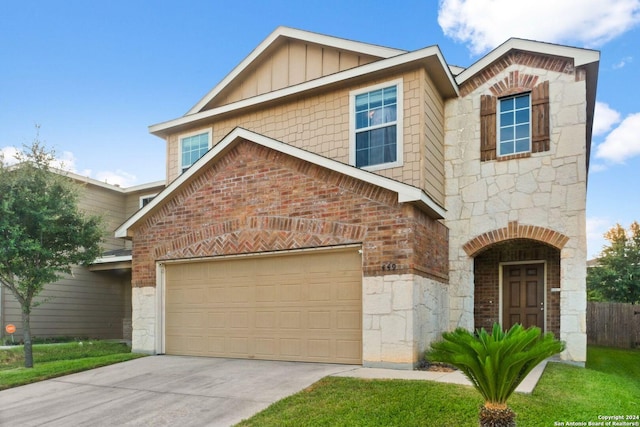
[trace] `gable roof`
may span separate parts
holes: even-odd
[[[513,50],[517,50],[545,55],[573,58],[575,67],[579,67],[598,62],[600,55],[598,51],[530,40],[515,38],[511,38],[493,50],[470,66],[459,73],[456,77],[456,82],[460,85],[475,75],[507,53]]]
[[[458,96],[458,88],[453,76],[438,46],[431,46],[411,52],[337,38],[285,27],[279,27],[230,73],[182,117],[149,126],[150,133],[162,137],[184,126],[193,125],[219,115],[297,94],[310,90],[334,84],[376,72],[386,71],[412,63],[424,63],[436,85],[445,98]],[[216,97],[266,52],[280,40],[287,38],[309,42],[378,57],[379,60],[290,86],[209,109],[204,109]]]
[[[230,84],[262,56],[273,46],[274,46],[282,39],[294,39],[321,45],[368,55],[381,58],[387,58],[407,52],[402,50],[364,43],[320,34],[281,26],[275,30],[264,40],[220,82],[195,105],[184,115],[191,115],[199,112]]]
[[[277,151],[377,186],[397,193],[399,203],[410,202],[416,204],[429,215],[438,219],[444,218],[445,210],[432,199],[422,189],[345,164],[287,144],[257,133],[241,128],[236,128],[212,148],[186,171],[171,183],[143,208],[138,211],[118,228],[115,232],[115,237],[130,237],[129,229],[140,222],[153,210],[163,204],[165,200],[189,182],[201,169],[221,156],[241,140],[249,141]]]

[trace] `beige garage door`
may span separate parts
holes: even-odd
[[[362,352],[362,320],[361,259],[356,247],[337,251],[303,252],[285,255],[240,257],[213,261],[167,264],[165,272],[166,354],[260,359],[361,364]]]

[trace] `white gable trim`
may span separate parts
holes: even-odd
[[[280,38],[289,38],[327,46],[359,53],[383,58],[387,58],[401,54],[406,53],[406,51],[369,44],[310,32],[282,26],[280,26],[264,40],[239,64],[218,84],[193,107],[185,115],[195,114],[199,112],[253,62],[266,50]]]
[[[505,54],[512,50],[520,50],[538,54],[555,56],[560,57],[573,58],[576,67],[599,61],[600,55],[598,51],[591,50],[522,39],[515,38],[511,38],[456,76],[456,82],[460,85],[484,69]]]
[[[331,84],[383,70],[432,57],[436,58],[449,84],[452,94],[458,95],[458,87],[443,57],[441,52],[437,46],[433,46],[374,62],[299,84],[263,94],[212,109],[186,115],[176,119],[150,126],[149,131],[153,134],[160,135],[171,128],[187,124],[251,106],[307,91]]]
[[[274,150],[317,165],[397,193],[399,203],[414,202],[421,204],[432,216],[440,219],[444,218],[445,210],[433,200],[421,189],[348,165],[284,143],[257,133],[241,128],[236,128],[224,138],[202,157],[190,168],[181,175],[144,207],[138,211],[115,231],[115,237],[123,238],[129,236],[128,229],[142,219],[149,212],[159,205],[169,196],[178,189],[194,175],[205,165],[215,158],[240,139],[244,139]]]

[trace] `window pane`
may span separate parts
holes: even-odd
[[[520,96],[515,98],[515,105],[517,109],[526,108],[530,107],[529,106],[529,95],[527,94],[528,95]]]
[[[355,99],[356,107],[356,111],[360,111],[367,110],[368,108],[368,93],[364,93],[366,94],[357,95]]]
[[[358,150],[360,151],[356,151],[356,167],[364,167],[369,165],[368,156],[368,150]]]
[[[529,138],[525,138],[527,139],[517,140],[516,143],[516,149],[515,147],[516,152],[520,153],[521,152],[529,152],[530,150]]]
[[[506,113],[502,113],[500,116],[500,126],[502,127],[506,126],[510,126],[514,124],[513,116],[514,115],[510,112]]]
[[[356,150],[367,149],[369,148],[369,132],[365,131],[366,132],[361,132],[356,134]]]
[[[394,86],[384,89],[384,105],[386,105],[395,104],[397,99],[397,90],[396,86]]]
[[[368,121],[368,111],[364,111],[362,112],[357,112],[356,115],[356,129],[359,129],[364,128],[369,126]]]
[[[381,107],[382,105],[382,97],[383,99],[382,89],[381,89],[369,93],[369,108],[374,108]]]
[[[514,109],[514,102],[513,98],[507,98],[505,99],[501,99],[500,102],[500,110],[503,111],[509,111]]]
[[[516,117],[516,123],[520,124],[521,123],[528,123],[529,121],[529,112],[528,108],[523,110],[517,110],[515,115]]]
[[[500,143],[500,155],[504,155],[513,154],[513,143],[509,141],[510,142]]]
[[[371,110],[369,114],[369,126],[373,126],[382,124],[384,123],[383,119],[382,108],[376,108],[378,109]]]
[[[500,129],[500,141],[510,141],[514,139],[514,131],[513,127],[509,127],[505,128]]]
[[[526,124],[524,125],[520,125],[516,126],[516,131],[515,138],[517,139],[528,138],[529,136],[529,126],[530,125]]]
[[[397,135],[396,130],[396,126],[390,126],[384,129],[384,157],[386,163],[393,162],[397,161],[397,148],[396,139]]]
[[[396,110],[396,106],[394,105],[392,106],[384,107],[383,114],[384,115],[383,119],[383,123],[394,122],[397,120]]]
[[[380,129],[378,129],[370,131],[369,130],[370,140],[370,147],[373,148],[381,147],[383,145],[384,141],[384,128]]]

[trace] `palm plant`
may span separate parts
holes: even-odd
[[[484,398],[485,402],[479,413],[481,427],[508,427],[515,426],[515,414],[507,405],[507,400],[532,369],[545,359],[564,350],[564,344],[556,339],[551,332],[541,336],[541,328],[533,327],[526,329],[520,324],[516,324],[505,333],[497,322],[489,335],[483,328],[475,335],[462,328],[443,334],[443,340],[432,344],[432,350],[427,356],[429,360],[450,364],[460,369]]]

